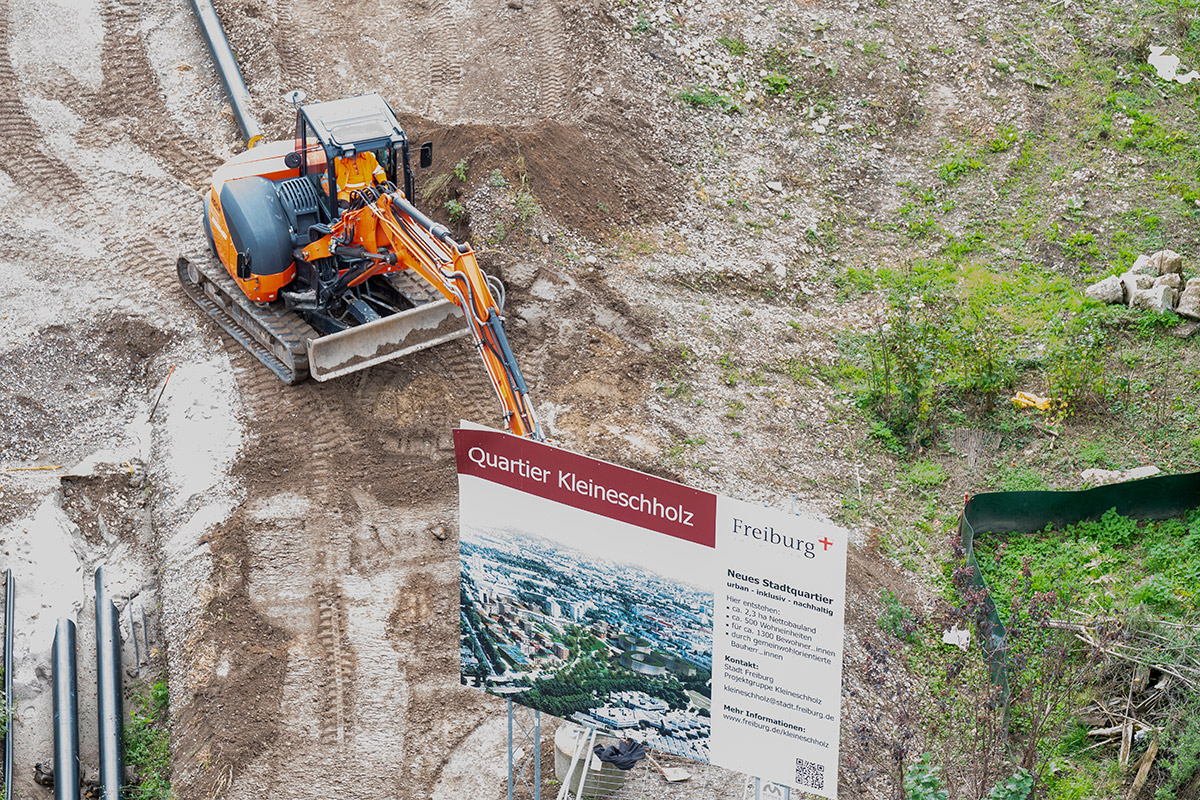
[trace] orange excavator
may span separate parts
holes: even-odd
[[[506,427],[515,435],[544,440],[526,384],[509,345],[502,316],[506,292],[499,280],[482,272],[473,251],[413,205],[414,183],[408,140],[391,107],[377,93],[306,105],[302,91],[290,95],[296,111],[295,139],[264,143],[245,111],[246,90],[230,53],[225,60],[219,46],[229,47],[207,0],[192,0],[249,146],[217,170],[205,195],[203,224],[214,259],[181,257],[176,268],[185,292],[223,329],[289,385],[307,379],[328,380],[466,335],[471,335],[503,407]],[[432,163],[432,146],[427,142],[419,148],[422,168]]]

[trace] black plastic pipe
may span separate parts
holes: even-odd
[[[121,644],[118,612],[104,585],[103,568],[97,568],[95,575],[95,602],[97,649],[97,698],[100,775],[100,800],[120,800],[124,774],[123,707],[121,664]]]
[[[76,649],[76,631],[74,622],[62,617],[57,624],[52,653],[53,706],[54,712],[54,784],[55,800],[81,800],[80,781]]]
[[[262,139],[262,132],[258,123],[249,112],[250,96],[218,16],[210,0],[192,0],[192,4],[219,76],[223,84],[234,115],[246,138],[247,147],[252,148]]]
[[[12,571],[6,569],[4,646],[3,665],[3,719],[4,759],[2,780],[3,784],[4,800],[11,800],[12,794],[13,751],[12,730],[12,721],[14,704],[13,691],[13,659],[15,580]]]

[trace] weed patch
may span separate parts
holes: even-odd
[[[151,685],[140,684],[134,690],[131,700],[132,707],[129,721],[124,729],[125,761],[138,777],[137,783],[129,788],[128,797],[132,800],[169,800],[174,796],[170,788],[170,752],[167,721],[168,691],[164,680]]]
[[[740,111],[740,107],[727,96],[706,88],[697,87],[679,92],[676,96],[679,101],[696,108],[713,109],[727,113],[735,113]]]

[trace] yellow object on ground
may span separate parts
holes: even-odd
[[[1012,399],[1015,405],[1019,407],[1036,408],[1042,411],[1046,411],[1050,410],[1051,401],[1050,398],[1024,392],[1018,392]]]

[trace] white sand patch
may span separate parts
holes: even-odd
[[[236,386],[223,353],[201,361],[179,365],[171,376],[156,415],[162,415],[162,438],[160,451],[166,471],[166,481],[175,494],[175,500],[185,504],[190,497],[203,494],[224,482],[243,441],[243,427],[236,414],[239,404]]]
[[[35,3],[20,3],[9,6],[10,30],[10,53],[14,69],[29,82],[46,84],[68,74],[89,89],[100,90],[102,83],[101,55],[104,29],[97,0],[41,0]],[[56,32],[69,31],[69,42],[65,42],[62,35],[52,35]]]

